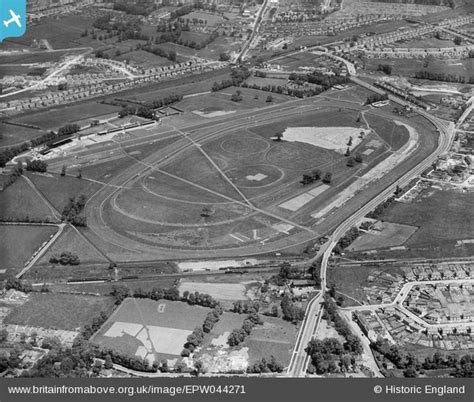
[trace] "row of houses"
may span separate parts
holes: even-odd
[[[433,56],[439,58],[453,59],[454,58],[467,58],[474,49],[474,45],[467,46],[442,48],[389,48],[385,47],[381,49],[369,50],[364,51],[364,55],[368,58],[424,58],[428,56]]]
[[[176,78],[183,75],[215,70],[222,67],[222,63],[194,63],[190,65],[184,63],[180,63],[180,68],[169,69],[165,72],[156,72],[150,75],[140,77],[132,80],[116,82],[97,82],[80,88],[76,88],[63,91],[54,92],[47,94],[27,99],[21,99],[3,103],[0,103],[0,109],[8,109],[17,111],[32,110],[38,109],[55,105],[61,105],[100,96],[108,95],[128,89],[150,84],[151,83]]]

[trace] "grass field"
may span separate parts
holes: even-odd
[[[18,272],[34,253],[44,242],[49,240],[51,236],[57,232],[57,228],[53,226],[19,225],[0,225],[0,267],[7,270],[7,276]]]
[[[392,67],[392,74],[395,75],[410,77],[414,76],[414,73],[418,71],[427,71],[433,73],[442,73],[460,75],[468,80],[472,76],[472,72],[474,68],[474,59],[458,60],[444,60],[436,58],[432,56],[429,56],[424,59],[388,59],[366,59],[364,60],[367,71],[376,71],[379,64],[390,64]]]
[[[80,258],[81,263],[107,263],[107,259],[100,254],[96,249],[71,227],[67,227],[62,234],[47,251],[38,262],[39,265],[45,264],[49,265],[49,259],[53,256],[58,256],[63,252],[68,251],[76,255]]]
[[[355,240],[346,250],[349,251],[355,251],[370,250],[380,248],[386,248],[403,245],[416,231],[418,227],[385,222],[384,221],[380,232],[366,233]]]
[[[7,44],[11,43],[17,45],[28,47],[32,45],[34,40],[47,39],[54,49],[61,49],[75,47],[90,46],[95,44],[89,37],[82,38],[82,33],[86,30],[91,30],[95,18],[93,16],[71,15],[69,16],[63,16],[59,19],[53,18],[48,18],[44,19],[38,24],[32,25],[24,36],[17,38],[8,39]]]
[[[285,367],[289,364],[297,334],[297,327],[290,323],[281,319],[272,317],[262,316],[264,322],[263,326],[255,326],[249,337],[245,341],[243,345],[249,347],[250,364],[263,358],[267,360],[273,355],[277,361]]]
[[[88,101],[82,103],[66,106],[51,108],[45,111],[41,111],[33,113],[28,113],[14,118],[13,121],[15,122],[33,125],[45,130],[56,130],[66,124],[71,123],[85,119],[85,118],[93,120],[95,117],[118,111],[120,110],[120,107],[112,106],[99,103],[92,101]]]
[[[366,294],[363,287],[372,285],[368,282],[368,278],[374,271],[385,272],[392,274],[397,273],[403,275],[403,272],[400,267],[383,265],[378,267],[367,266],[345,267],[339,267],[328,269],[328,284],[335,284],[337,290],[361,302],[367,302]]]
[[[44,131],[29,128],[16,126],[5,124],[0,124],[0,129],[2,136],[0,139],[0,148],[13,146],[21,143],[25,141],[33,139],[40,136],[46,132],[42,132]]]
[[[188,336],[195,327],[201,326],[207,314],[211,310],[197,306],[190,306],[181,302],[172,302],[164,300],[155,301],[148,299],[134,299],[130,298],[125,300],[98,332],[94,335],[91,341],[100,346],[111,348],[132,356],[140,356],[154,359],[173,358],[179,356]]]
[[[197,291],[201,293],[205,293],[210,295],[214,298],[218,300],[246,300],[247,298],[245,294],[246,293],[246,289],[244,284],[223,283],[209,283],[203,282],[185,281],[181,281],[179,289],[181,294],[185,291],[192,293]]]
[[[365,117],[371,128],[375,130],[379,137],[383,140],[390,146],[393,151],[397,150],[407,143],[409,136],[408,130],[404,126],[398,125],[393,121],[386,119],[372,113],[366,113]]]
[[[131,65],[136,64],[148,68],[159,66],[164,66],[173,64],[175,63],[164,57],[157,56],[152,53],[141,50],[138,51],[128,52],[119,56],[112,57],[116,60],[123,61],[130,63]],[[178,57],[177,61],[180,62],[185,60],[183,59],[179,59]]]
[[[25,221],[31,220],[40,221],[47,219],[55,220],[54,216],[49,208],[27,182],[24,178],[20,177],[15,183],[0,193],[0,217],[2,220]]]
[[[474,238],[474,211],[472,207],[474,200],[474,194],[470,193],[460,193],[452,191],[440,191],[435,189],[431,189],[428,194],[425,194],[416,201],[408,204],[400,203],[395,203],[382,214],[381,219],[391,222],[419,226],[420,228],[409,240],[405,245],[409,247],[421,247],[428,246],[433,247],[447,245],[452,245],[457,240]]]
[[[67,294],[39,293],[32,293],[26,303],[13,309],[5,319],[3,323],[54,329],[73,330],[78,330],[83,326],[91,322],[92,318],[98,316],[100,312],[108,312],[112,310],[114,305],[114,301],[112,297],[105,297],[87,296]]]
[[[100,188],[99,184],[89,181],[67,176],[63,177],[56,175],[32,174],[28,173],[28,176],[38,189],[60,213],[70,198],[85,195],[86,199]]]

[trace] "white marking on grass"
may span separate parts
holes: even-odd
[[[294,227],[295,226],[288,224],[284,223],[280,223],[278,224],[272,225],[272,228],[281,233],[289,234],[289,233]]]
[[[246,242],[245,241],[233,234],[230,234],[231,237],[238,241],[242,243]]]
[[[224,116],[226,115],[235,113],[237,111],[217,111],[206,113],[207,112],[197,111],[193,111],[193,113],[198,115],[202,117],[209,118]]]
[[[246,179],[250,181],[258,181],[258,182],[263,180],[263,179],[267,178],[267,176],[263,174],[259,173],[255,175],[250,175],[246,176]]]

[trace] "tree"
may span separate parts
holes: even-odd
[[[363,158],[361,154],[360,153],[356,153],[356,154],[354,158],[355,162],[360,163],[362,163],[363,162]]]
[[[47,163],[38,159],[35,159],[27,161],[26,168],[27,171],[30,171],[44,173],[47,171],[47,167],[48,167]]]
[[[350,167],[354,167],[355,163],[354,158],[350,157],[350,159],[349,157],[346,163],[346,166]]]
[[[231,97],[231,101],[238,102],[242,101],[243,99],[241,93],[240,89],[239,91],[238,89]]]
[[[332,179],[332,173],[328,172],[327,172],[324,177],[322,181],[326,184],[330,184]]]
[[[64,165],[63,164],[62,169],[60,175],[60,176],[64,177],[66,174],[66,166]]]
[[[79,179],[82,179],[82,170],[80,167],[78,170],[77,176],[75,176]]]
[[[268,95],[266,99],[266,102],[269,103],[273,102],[273,98],[272,95]]]
[[[105,357],[104,368],[107,369],[111,369],[113,366],[113,362],[111,357],[110,354],[107,354]]]
[[[275,139],[275,141],[280,142],[281,142],[281,141],[283,137],[283,133],[279,132],[277,132],[274,137]]]
[[[7,340],[8,336],[8,331],[5,329],[1,329],[0,332],[0,343],[4,343]]]
[[[460,46],[462,43],[462,38],[460,36],[456,36],[454,39],[454,43],[456,46]]]

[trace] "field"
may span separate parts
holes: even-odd
[[[327,107],[325,101],[321,101],[321,106],[302,105],[295,108],[285,106],[284,112],[264,117],[258,121],[248,122],[243,118],[244,127],[230,125],[202,143],[200,147],[189,146],[174,158],[166,158],[168,146],[173,149],[184,142],[182,138],[168,138],[164,144],[147,144],[127,149],[127,154],[145,161],[152,152],[162,156],[159,167],[140,173],[127,187],[116,190],[102,206],[101,227],[109,227],[122,239],[132,239],[136,244],[177,248],[205,249],[250,246],[262,241],[282,241],[287,234],[298,234],[302,230],[294,224],[280,221],[279,216],[302,224],[310,221],[320,199],[328,200],[338,192],[337,186],[348,182],[348,173],[355,175],[372,167],[396,141],[387,134],[386,146],[377,135],[369,132],[364,122],[357,122],[357,108],[343,110]],[[157,128],[178,134],[176,128],[187,123],[198,106],[202,114],[234,112],[237,119],[239,112],[230,100],[225,104],[222,97],[229,97],[234,89],[230,88],[218,92],[184,99],[177,105],[186,113],[168,120]],[[106,160],[115,150],[104,145],[89,149],[104,149],[104,159],[98,153],[92,166],[78,157],[75,163],[82,163],[84,177],[108,181],[134,162],[130,159],[117,159],[97,165],[98,160]],[[300,182],[302,175],[315,169],[332,173],[335,186],[321,186],[319,182],[313,186],[303,187]],[[326,136],[317,136],[320,142],[293,137],[276,142],[272,137],[290,128],[295,130],[302,127],[310,127]],[[351,150],[364,153],[364,163],[352,169],[346,166],[345,154],[348,138],[352,137]],[[242,91],[246,107],[256,108],[268,104],[262,98],[254,99],[251,89]],[[212,124],[203,121],[202,128],[193,129],[193,135],[213,134]],[[300,196],[309,198],[305,202],[286,208],[287,201]],[[225,114],[219,122],[226,125],[234,118]],[[94,236],[94,240],[102,247],[103,239]],[[322,142],[329,132],[332,138]],[[102,229],[94,225],[93,232]]]
[[[467,81],[472,76],[472,72],[474,68],[474,59],[458,60],[444,60],[436,58],[432,56],[429,56],[424,59],[391,59],[387,58],[383,59],[365,59],[364,61],[367,71],[376,71],[379,64],[390,64],[392,67],[392,74],[409,77],[413,77],[415,72],[420,71],[427,71],[433,73],[443,73],[463,76]]]
[[[366,266],[334,267],[328,270],[328,284],[335,284],[338,291],[355,299],[360,301],[361,303],[367,301],[366,294],[363,287],[372,285],[368,280],[368,278],[375,270],[381,272],[386,272],[390,274],[398,273],[403,275],[403,272],[400,267],[383,265],[378,267]]]
[[[61,49],[73,47],[77,47],[96,46],[101,44],[97,41],[93,41],[89,38],[83,38],[82,33],[86,30],[91,30],[94,17],[83,16],[79,15],[72,15],[70,16],[63,16],[59,19],[49,18],[42,20],[41,23],[33,25],[29,27],[27,33],[23,36],[19,38],[10,38],[4,42],[8,45],[13,45],[27,47],[31,46],[35,40],[45,39],[56,49]]]
[[[137,299],[127,298],[120,306],[98,332],[91,338],[91,342],[103,347],[111,348],[128,355],[146,358],[152,361],[167,358],[175,358],[179,356],[188,336],[194,328],[202,325],[207,314],[210,310],[206,308],[197,306],[190,306],[181,302],[172,302],[163,300],[155,301],[147,299]]]
[[[16,126],[5,124],[0,124],[0,129],[2,136],[0,139],[0,148],[8,147],[19,144],[25,141],[33,139],[40,136],[45,133],[43,131],[30,128]]]
[[[114,112],[119,111],[121,107],[117,107],[103,104],[92,101],[80,103],[74,105],[51,108],[46,111],[41,111],[32,113],[28,113],[14,118],[13,121],[15,122],[37,126],[44,130],[56,130],[66,124],[76,122],[85,119],[85,118],[93,120],[95,117]]]
[[[386,119],[379,116],[373,113],[366,113],[365,118],[372,129],[375,130],[380,138],[389,144],[392,150],[395,151],[401,148],[408,141],[409,135],[408,130],[403,126],[395,123],[395,121]]]
[[[80,258],[81,263],[106,263],[107,261],[89,242],[74,229],[71,227],[67,227],[62,234],[47,251],[38,262],[37,265],[49,264],[49,259],[53,256],[58,256],[63,252],[68,251],[76,255]]]
[[[221,283],[192,282],[188,281],[181,281],[179,289],[181,294],[185,291],[192,293],[196,292],[209,294],[214,298],[218,300],[246,300],[247,298],[245,294],[246,290],[245,285],[241,284]]]
[[[349,251],[355,251],[370,250],[380,248],[386,248],[403,245],[416,231],[417,227],[392,223],[384,222],[380,225],[380,231],[373,231],[370,233],[365,233],[354,241],[346,250]]]
[[[7,269],[7,275],[16,274],[30,258],[33,254],[44,242],[49,240],[51,236],[57,232],[57,228],[53,226],[19,225],[0,225],[0,238],[2,239],[0,243],[0,266],[2,270]]]
[[[88,296],[67,294],[39,293],[30,293],[28,301],[24,304],[14,308],[5,319],[3,323],[46,328],[68,330],[78,330],[83,326],[91,322],[92,318],[98,316],[100,312],[108,312],[112,310],[114,305],[113,297],[106,297]]]
[[[249,348],[250,364],[263,358],[267,360],[273,355],[277,361],[285,367],[288,366],[290,360],[297,334],[297,326],[278,318],[268,317],[263,317],[264,324],[261,326],[256,326],[252,331],[251,335],[245,340],[244,345]]]
[[[20,177],[16,182],[5,189],[4,191],[0,192],[0,217],[2,220],[25,221],[31,220],[36,221],[44,221],[45,219],[56,220],[50,209],[24,178]]]
[[[137,50],[139,51],[128,52],[118,56],[112,57],[116,60],[123,61],[130,63],[131,65],[136,64],[148,68],[159,66],[164,66],[173,64],[175,63],[164,57],[157,56],[152,53],[141,50]],[[180,62],[184,61],[184,59],[178,57],[177,61]]]
[[[32,174],[28,173],[28,176],[37,188],[60,213],[70,198],[74,198],[80,195],[85,195],[86,199],[101,187],[99,184],[89,181],[67,176],[62,177],[58,175],[42,174]]]
[[[443,191],[432,189],[414,202],[408,204],[402,203],[396,203],[382,214],[381,219],[391,222],[418,226],[421,228],[406,242],[406,246],[411,248],[422,247],[430,247],[434,248],[443,246],[452,247],[456,240],[469,239],[474,238],[474,211],[472,207],[474,200],[474,195],[471,193],[460,193],[453,191]]]

